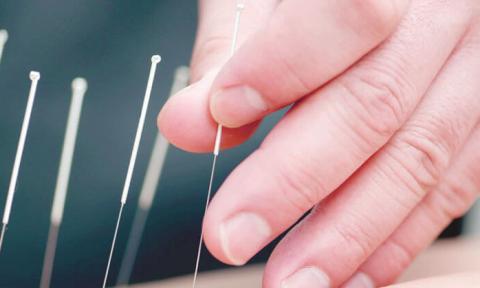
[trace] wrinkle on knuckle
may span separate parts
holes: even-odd
[[[439,199],[438,202],[439,204],[437,208],[447,219],[452,220],[461,217],[472,204],[477,195],[480,188],[473,184],[470,180],[465,177],[460,176],[459,179],[446,181],[434,192],[438,194]]]
[[[379,165],[379,172],[383,174],[387,178],[394,179],[398,183],[400,182],[401,187],[405,189],[405,193],[409,193],[409,197],[405,197],[405,195],[398,193],[390,193],[388,194],[394,202],[398,205],[407,213],[418,203],[424,198],[425,193],[422,188],[418,186],[412,178],[411,173],[404,168],[406,167],[402,164],[398,164],[402,162],[396,154],[399,154],[391,151],[386,150],[385,155],[389,157],[389,160],[382,162],[385,164],[380,167]]]
[[[361,227],[361,225],[356,224],[355,225],[353,221],[349,224],[343,223],[337,223],[333,225],[333,229],[334,233],[338,235],[338,242],[341,247],[350,247],[349,250],[356,259],[365,259],[371,254],[372,246],[371,240],[373,236],[366,232],[366,230]]]
[[[349,108],[348,115],[354,115],[351,125],[357,129],[362,129],[358,133],[365,138],[382,138],[384,141],[397,131],[404,121],[407,113],[406,103],[409,91],[401,73],[381,71],[376,71],[370,68],[365,71],[359,71],[339,81],[339,85],[347,92],[341,95],[344,105]]]
[[[393,237],[387,242],[389,246],[392,251],[393,258],[397,265],[401,268],[399,271],[402,271],[408,267],[415,258],[414,252],[409,250],[408,245],[405,245],[403,242],[399,241]]]
[[[307,165],[298,158],[293,160],[287,160],[288,165],[279,165],[276,167],[277,175],[277,184],[286,202],[298,212],[303,213],[310,209],[319,202],[326,193],[326,191],[318,176],[314,173],[314,169]],[[286,156],[289,159],[296,156]]]
[[[443,173],[449,165],[451,153],[451,149],[445,140],[440,137],[434,132],[421,126],[410,126],[409,128],[402,131],[391,143],[394,150],[393,154],[398,162],[415,182],[416,186],[420,188],[422,192],[431,190],[438,182]]]
[[[294,65],[290,62],[289,58],[283,57],[280,58],[281,63],[285,70],[291,80],[298,88],[296,89],[300,92],[297,94],[305,94],[317,88],[317,87],[311,84],[305,79],[300,75],[298,70],[294,68]]]

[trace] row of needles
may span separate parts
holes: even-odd
[[[82,78],[76,78],[72,83],[72,94],[59,168],[50,218],[50,225],[40,284],[40,288],[46,288],[50,287],[59,232],[63,218],[77,135],[81,116],[83,101],[87,88],[87,81]],[[128,284],[131,276],[146,221],[154,199],[165,161],[169,145],[167,141],[162,135],[158,133],[139,197],[138,205],[117,279],[117,285]],[[135,166],[143,132],[157,67],[161,60],[159,54],[151,57],[151,65],[142,107],[133,144],[126,176],[120,200],[120,204],[103,281],[102,288],[107,287],[110,269],[123,214],[124,207],[127,202]],[[21,129],[5,205],[0,236],[0,253],[3,245],[5,235],[9,222],[25,145],[38,84],[40,77],[40,73],[32,71],[30,75],[31,84],[25,113]],[[204,214],[208,208],[212,192],[216,165],[220,151],[223,127],[219,123],[214,145],[212,166],[206,200]],[[170,94],[172,95],[188,85],[189,72],[187,67],[179,67],[176,72]],[[230,56],[234,55],[237,45],[241,14],[245,4],[237,3]],[[192,288],[196,287],[203,242],[203,228],[201,230],[195,265]],[[2,58],[5,44],[9,38],[6,30],[0,30],[0,63]]]

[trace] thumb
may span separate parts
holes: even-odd
[[[197,35],[190,68],[192,84],[169,99],[162,109],[158,117],[158,126],[164,136],[172,143],[180,148],[193,152],[205,152],[213,150],[216,133],[217,125],[209,112],[209,105],[208,96],[212,83],[220,69],[230,57],[230,49],[236,10],[236,0],[201,0],[199,4],[199,21]],[[242,43],[260,27],[265,25],[276,5],[279,0],[263,0],[259,1],[249,1],[248,8],[242,15],[242,21],[238,36],[239,45]],[[246,140],[256,128],[255,124],[239,129],[224,129],[222,144],[223,148],[234,146]]]
[[[279,4],[267,25],[250,37],[221,71],[212,88],[210,106],[213,117],[220,123],[228,127],[239,127],[260,119],[268,114],[294,102],[317,89],[342,72],[386,38],[394,30],[408,6],[408,0],[383,1],[373,0],[284,0]],[[247,13],[254,1],[249,1],[245,3]]]
[[[199,20],[196,39],[191,63],[192,75],[192,81],[196,82],[202,78],[208,73],[213,70],[218,70],[230,59],[230,52],[233,35],[233,28],[235,17],[237,0],[200,0],[199,7]],[[265,26],[279,0],[262,0],[260,1],[248,1],[248,7],[242,14],[242,20],[238,36],[239,45],[243,42],[261,27]]]

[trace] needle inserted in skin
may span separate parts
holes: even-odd
[[[2,29],[1,31],[0,29],[0,62],[1,62],[5,45],[8,40],[8,34],[7,30]]]
[[[147,112],[150,99],[157,66],[161,59],[160,55],[154,55],[151,59],[151,66],[141,113],[137,129],[126,178],[122,194],[121,201],[120,210],[118,216],[109,256],[106,270],[102,287],[105,288],[107,283],[109,272],[110,267],[115,247],[116,240],[120,224],[124,206],[125,206],[127,200],[134,169],[143,130]]]
[[[30,73],[31,85],[28,98],[27,105],[24,118],[22,125],[19,141],[17,148],[14,164],[9,186],[3,217],[2,224],[2,230],[0,236],[0,251],[1,251],[4,238],[7,226],[9,222],[17,182],[20,166],[22,159],[26,138],[28,132],[31,115],[36,93],[38,82],[40,78],[40,73],[33,71]]]
[[[147,218],[155,196],[168,150],[169,142],[158,132],[155,142],[140,195],[138,205],[122,262],[117,280],[117,285],[128,284],[135,262],[139,246],[141,241]],[[175,94],[179,91],[187,86],[189,75],[189,69],[183,66],[176,69],[173,84],[170,92],[170,96]]]
[[[81,78],[75,78],[72,83],[72,98],[67,123],[62,152],[52,208],[50,220],[50,226],[45,254],[40,285],[41,288],[46,288],[50,287],[50,282],[53,268],[59,229],[62,222],[70,175],[78,130],[82,108],[83,101],[87,88],[87,83],[85,79]]]
[[[213,160],[210,178],[205,207],[204,216],[208,208],[211,196],[214,177],[215,173],[216,161],[219,154],[221,145],[222,133],[223,128],[221,124],[219,124],[217,130],[215,142],[213,156],[214,154]],[[245,7],[244,3],[237,3],[236,8],[236,13],[233,34],[230,56],[232,56],[235,52],[237,45],[241,14]],[[195,288],[198,275],[200,261],[203,243],[203,229],[202,227],[197,253],[194,275],[192,287]]]

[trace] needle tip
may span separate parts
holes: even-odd
[[[157,64],[160,62],[161,62],[161,56],[159,55],[153,55],[151,59],[152,63]]]
[[[32,81],[39,80],[40,78],[40,73],[35,71],[31,71],[30,74],[30,78]]]
[[[87,88],[88,88],[88,84],[86,80],[86,79],[79,77],[77,78],[75,78],[72,82],[72,89],[75,91],[82,92],[82,93],[86,92]]]

